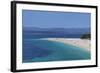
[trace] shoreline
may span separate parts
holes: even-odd
[[[88,51],[92,50],[91,49],[91,41],[87,39],[83,39],[75,38],[43,38],[43,40],[47,40],[59,42],[66,44],[68,44],[78,47],[82,48]]]

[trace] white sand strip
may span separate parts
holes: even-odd
[[[57,42],[61,42],[66,44],[70,44],[74,46],[75,46],[86,49],[86,50],[90,51],[91,45],[91,41],[87,39],[82,39],[70,38],[47,38],[44,40],[56,41]]]

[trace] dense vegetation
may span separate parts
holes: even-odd
[[[83,39],[91,39],[91,34],[85,34],[80,38]]]

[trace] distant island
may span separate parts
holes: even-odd
[[[91,37],[91,34],[87,33],[89,34],[86,34],[82,35],[81,39],[89,39],[90,41]]]

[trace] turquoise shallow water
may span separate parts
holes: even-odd
[[[24,39],[23,42],[24,42],[23,45],[23,62],[25,63],[29,62],[27,63],[32,62],[40,62],[55,61],[67,61],[71,60],[69,61],[74,60],[84,60],[91,59],[91,55],[89,51],[87,51],[82,48],[81,48],[67,44],[62,43],[60,42],[56,42],[47,40],[33,39]]]

